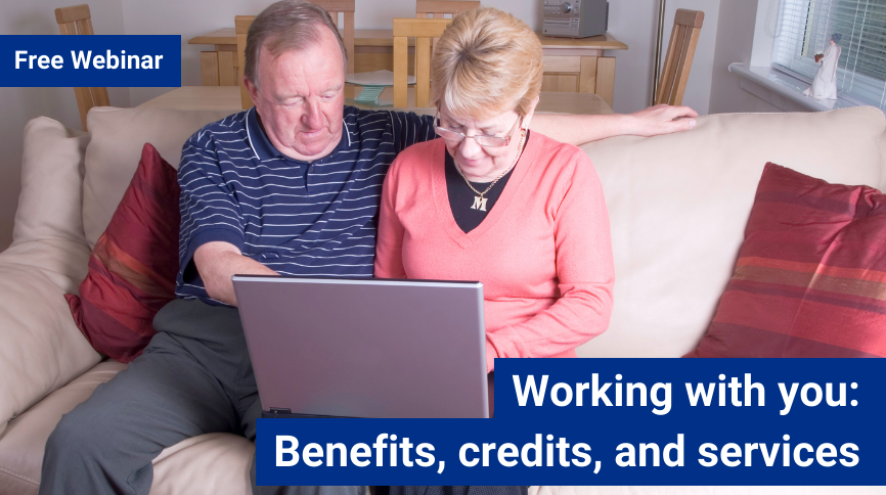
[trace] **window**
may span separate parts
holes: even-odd
[[[772,65],[777,69],[812,80],[818,67],[814,60],[815,54],[823,52],[832,34],[839,33],[842,37],[840,41],[841,52],[837,74],[837,87],[840,97],[886,109],[886,0],[781,0],[772,56]]]

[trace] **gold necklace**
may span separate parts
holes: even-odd
[[[483,196],[490,191],[498,181],[510,172],[518,162],[521,155],[526,135],[526,129],[522,129],[520,142],[518,146],[517,153],[514,161],[511,166],[507,169],[491,182],[489,186],[482,192],[476,190],[460,168],[455,160],[453,158],[453,163],[460,176],[464,179],[468,186],[477,196],[475,196],[471,209],[478,210],[485,212],[487,211],[486,207],[488,199]]]

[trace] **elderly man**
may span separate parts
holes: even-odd
[[[270,6],[255,19],[248,36],[244,79],[256,107],[202,128],[185,143],[179,174],[181,201],[180,271],[177,279],[176,298],[153,321],[158,332],[142,355],[109,383],[99,386],[91,398],[64,417],[47,443],[40,494],[148,494],[153,479],[152,460],[164,449],[192,436],[213,432],[229,432],[255,439],[255,424],[262,411],[239,319],[231,279],[232,274],[283,274],[372,277],[376,229],[375,222],[384,175],[396,154],[413,143],[434,138],[433,119],[412,114],[382,111],[371,112],[343,106],[345,50],[334,24],[323,10],[300,0],[285,0]],[[577,143],[619,134],[648,135],[689,129],[696,114],[688,108],[656,107],[631,115],[593,116],[536,116],[532,123],[537,131]],[[255,487],[254,492],[320,492],[318,487]],[[343,494],[358,493],[361,487],[329,487],[321,490]]]

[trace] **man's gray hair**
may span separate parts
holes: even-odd
[[[341,49],[346,69],[347,66],[347,53],[342,39],[337,27],[337,22],[332,19],[326,10],[303,0],[281,0],[267,7],[253,21],[247,35],[244,74],[252,83],[258,86],[258,77],[257,68],[262,47],[266,47],[275,57],[289,50],[304,50],[317,44],[320,39],[320,30],[324,26],[334,33]]]

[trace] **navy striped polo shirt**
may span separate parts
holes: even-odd
[[[211,304],[222,304],[208,296],[192,261],[193,253],[200,245],[213,241],[225,241],[238,247],[244,255],[284,275],[372,277],[378,212],[384,177],[397,153],[412,144],[434,138],[433,118],[409,113],[361,110],[345,106],[342,139],[330,154],[313,162],[303,162],[284,156],[271,143],[260,124],[254,108],[226,117],[199,130],[184,144],[177,178],[181,187],[180,269],[177,277],[176,296],[186,299],[198,298]]]

